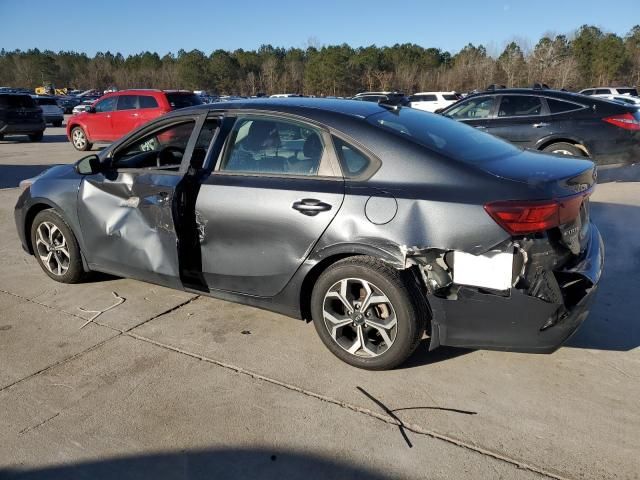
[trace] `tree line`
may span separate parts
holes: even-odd
[[[365,90],[399,90],[407,93],[429,90],[447,90],[468,91],[494,83],[509,86],[528,86],[535,82],[545,83],[555,88],[580,89],[585,87],[609,84],[640,85],[640,25],[635,26],[624,36],[605,32],[595,26],[584,25],[571,35],[550,35],[542,37],[532,49],[515,42],[508,43],[500,55],[490,56],[485,46],[469,44],[455,54],[436,48],[427,48],[414,44],[399,44],[383,47],[371,46],[355,48],[345,44],[302,48],[283,48],[264,45],[256,50],[215,50],[209,55],[200,50],[184,51],[162,56],[149,51],[125,57],[121,53],[99,52],[93,57],[75,51],[0,50],[0,85],[29,88],[45,84],[82,89],[116,87],[121,88],[180,88],[204,90],[219,94],[254,95],[261,93],[298,93],[307,95],[346,96]]]

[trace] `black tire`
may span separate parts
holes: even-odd
[[[40,142],[43,138],[43,132],[38,132],[40,133],[30,134],[28,135],[31,142]]]
[[[585,152],[573,144],[564,142],[559,142],[546,146],[543,150],[544,152],[562,155],[574,156],[581,157],[586,157]]]
[[[77,283],[81,281],[85,278],[86,274],[83,267],[79,247],[76,238],[71,229],[61,215],[56,211],[52,209],[48,209],[40,212],[35,217],[31,226],[31,240],[34,253],[36,259],[45,273],[52,279],[62,283]],[[68,257],[65,261],[68,263],[67,269],[61,274],[52,273],[51,267],[45,266],[44,260],[41,255],[47,255],[48,251],[44,245],[38,242],[38,228],[42,225],[43,231],[49,230],[45,224],[54,225],[61,233],[64,239],[67,247]],[[60,252],[53,252],[52,256],[57,254],[60,258],[64,257]],[[52,243],[60,239],[58,234]],[[53,263],[57,264],[57,257],[53,259]]]
[[[61,127],[63,123],[62,121],[55,121],[57,122],[53,122],[53,126],[56,127]]]
[[[75,149],[81,151],[87,151],[92,149],[92,143],[90,143],[86,134],[82,128],[76,125],[71,131],[71,136],[70,140]],[[84,142],[81,141],[80,138],[84,138]]]
[[[3,140],[4,140],[4,134],[0,133],[0,141]]]
[[[341,260],[332,265],[320,275],[314,286],[311,301],[311,308],[314,325],[321,340],[332,353],[345,362],[356,367],[371,370],[383,370],[392,369],[402,364],[416,349],[424,333],[429,314],[424,296],[411,273],[398,270],[375,258],[366,256],[356,256]],[[333,338],[325,321],[325,302],[336,301],[325,296],[341,281],[347,279],[362,279],[387,297],[397,320],[395,337],[386,350],[376,356],[359,356],[349,352]],[[355,323],[340,328],[357,328]],[[364,323],[363,328],[369,328],[371,333],[371,327]],[[369,332],[364,338],[371,339]],[[366,316],[370,317],[370,310],[367,310]]]

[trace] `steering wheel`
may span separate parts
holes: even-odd
[[[157,152],[156,161],[157,167],[161,167],[169,165],[174,165],[181,162],[176,162],[177,159],[181,159],[185,152],[181,148],[174,146],[168,146],[161,149]]]

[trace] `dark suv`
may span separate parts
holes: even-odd
[[[22,94],[4,93],[0,93],[0,141],[7,135],[28,135],[31,141],[38,141],[42,140],[44,131],[46,127],[43,117],[42,110],[36,104],[30,95]]]
[[[640,159],[640,114],[637,107],[629,106],[579,94],[542,88],[528,89],[495,89],[473,94],[439,112],[444,115],[505,139],[518,146],[553,153],[589,157],[599,164],[634,163]]]

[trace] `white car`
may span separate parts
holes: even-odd
[[[286,93],[284,94],[274,94],[269,97],[272,98],[285,98],[296,97],[300,97],[303,95],[290,93]]]
[[[608,95],[628,95],[636,97],[638,96],[638,92],[636,88],[632,87],[598,87],[596,88],[591,88],[582,90],[578,93],[585,95],[593,96]]]
[[[409,98],[411,108],[413,108],[425,111],[431,112],[448,107],[462,98],[459,94],[454,91],[448,92],[421,92],[413,94]]]
[[[56,98],[48,96],[31,95],[37,105],[41,108],[45,122],[46,123],[51,123],[55,127],[61,127],[64,119],[64,110],[57,104]]]
[[[640,107],[640,98],[628,95],[596,95],[591,96],[602,98],[620,103],[628,104],[628,105]]]
[[[72,113],[74,115],[83,112],[87,111],[90,106],[96,101],[96,99],[93,99],[89,100],[85,100],[83,101],[78,105],[73,108]]]

